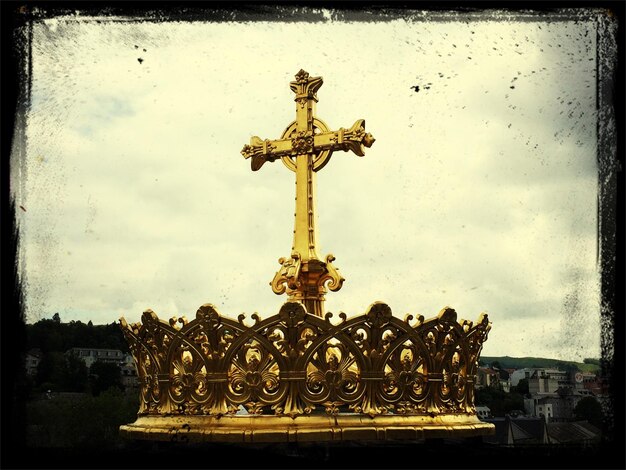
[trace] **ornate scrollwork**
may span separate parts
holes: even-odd
[[[182,414],[221,415],[235,413],[242,405],[249,414],[275,414],[296,417],[308,414],[318,405],[331,415],[350,410],[373,417],[387,413],[411,415],[475,414],[473,387],[479,353],[491,327],[485,314],[475,323],[457,319],[455,310],[446,307],[435,317],[425,321],[421,315],[413,325],[411,315],[404,320],[397,319],[386,304],[379,302],[372,304],[365,314],[349,318],[343,313],[339,323],[330,322],[331,313],[322,318],[309,314],[300,302],[285,302],[278,314],[264,319],[254,314],[252,324],[221,316],[211,304],[200,306],[193,320],[161,321],[150,309],[143,314],[141,324],[127,324],[123,318],[120,323],[136,363],[141,382],[139,415]]]
[[[281,265],[281,267],[276,273],[270,284],[274,293],[279,294],[283,294],[288,288],[296,290],[299,286],[299,280],[301,269],[301,259],[300,254],[296,252],[292,252],[290,258],[281,257],[278,261]]]
[[[426,362],[414,344],[408,343],[395,350],[386,364],[384,379],[382,385],[382,394],[385,402],[393,406],[396,413],[403,414],[426,412],[426,398],[428,387]]]
[[[261,414],[265,405],[274,403],[273,399],[279,389],[279,372],[278,367],[271,354],[255,341],[251,341],[243,346],[234,357],[229,372],[229,397],[235,404],[243,404],[250,414]]]
[[[203,403],[207,401],[209,393],[206,368],[202,359],[192,354],[189,349],[183,346],[179,349],[177,354],[172,359],[170,365],[170,397],[173,403],[180,406],[181,412],[193,412]]]
[[[364,147],[370,148],[376,140],[370,133],[365,132],[365,120],[359,118],[350,129],[341,128],[328,137],[328,141],[332,144],[333,149],[353,152],[359,156],[364,156]]]
[[[194,340],[201,348],[205,356],[210,362],[224,357],[225,352],[228,348],[234,338],[232,334],[228,329],[223,327],[220,315],[212,304],[204,304],[197,310],[196,319],[198,326],[196,335],[194,336]]]
[[[319,283],[322,286],[326,285],[330,290],[334,292],[340,290],[345,280],[345,278],[340,274],[338,269],[334,266],[332,262],[336,259],[331,253],[326,256],[325,263],[326,273],[320,278]]]
[[[246,159],[252,158],[251,167],[253,171],[257,171],[262,167],[265,162],[273,162],[283,154],[280,152],[275,152],[278,147],[275,142],[271,141],[268,139],[263,140],[256,136],[250,138],[250,144],[244,145],[241,151],[242,156]]]
[[[293,360],[302,355],[307,348],[317,336],[317,328],[305,322],[307,315],[306,311],[302,304],[297,302],[286,302],[281,308],[278,314],[281,322],[269,329],[268,339],[272,342],[282,355]]]
[[[314,139],[312,134],[304,131],[302,131],[297,133],[296,137],[292,139],[291,143],[292,153],[296,155],[308,153],[313,153],[313,147]]]
[[[303,393],[305,401],[323,405],[328,414],[337,414],[339,406],[353,403],[358,397],[362,385],[359,379],[359,371],[355,356],[351,354],[346,344],[327,342],[322,345],[315,353],[307,366],[306,386]]]

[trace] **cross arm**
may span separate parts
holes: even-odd
[[[278,158],[286,155],[290,155],[292,150],[292,144],[291,139],[267,140],[269,139],[263,140],[256,136],[250,138],[250,144],[244,146],[241,152],[245,159],[252,158],[251,165],[252,170],[255,171],[259,170],[266,161],[272,162]]]
[[[316,150],[328,150],[335,151],[339,150],[348,151],[350,150],[359,156],[364,156],[364,146],[368,148],[373,144],[375,140],[371,134],[365,132],[365,121],[359,118],[351,128],[347,129],[341,128],[337,131],[333,131],[321,133],[314,136],[314,146]]]

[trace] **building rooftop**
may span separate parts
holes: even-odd
[[[495,425],[495,434],[491,436],[486,436],[483,438],[485,442],[503,445],[514,445],[541,444],[546,443],[546,431],[544,419],[533,417],[517,417],[507,416],[505,417],[491,418],[483,420]]]
[[[592,440],[598,440],[601,435],[601,431],[597,428],[586,421],[579,422],[552,422],[547,424],[548,433],[550,437],[551,442],[556,443],[573,443]]]

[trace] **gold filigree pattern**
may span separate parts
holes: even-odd
[[[253,314],[254,325],[247,325],[243,315],[237,321],[221,316],[212,305],[206,304],[199,308],[195,320],[163,322],[150,310],[142,316],[142,324],[128,325],[123,318],[120,323],[137,365],[141,388],[139,415],[186,414],[223,415],[232,414],[243,406],[252,415],[271,414],[295,417],[311,413],[318,405],[331,415],[347,411],[375,416],[386,414],[410,415],[475,414],[473,387],[479,354],[490,328],[487,316],[483,314],[476,323],[457,321],[455,311],[446,307],[433,319],[419,321],[412,325],[410,316],[404,321],[394,317],[388,305],[378,302],[371,305],[366,313],[349,319],[343,313],[338,324],[332,322],[332,313],[320,318],[308,313],[300,302],[286,302],[277,315],[263,319]]]
[[[255,340],[243,345],[234,357],[228,373],[228,384],[227,397],[235,404],[243,404],[250,414],[261,414],[265,405],[269,404],[273,405],[279,389],[279,369],[277,364],[269,353]]]

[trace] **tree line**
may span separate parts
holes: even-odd
[[[601,367],[601,360],[593,358],[585,358],[583,362],[569,361],[537,357],[518,357],[501,356],[497,357],[485,356],[481,356],[479,360],[479,366],[498,364],[498,368],[522,369],[523,368],[556,368],[562,370],[568,371],[599,372]]]
[[[81,347],[111,349],[118,349],[125,353],[129,351],[128,346],[118,323],[114,322],[106,325],[94,325],[90,320],[86,324],[80,321],[73,320],[68,323],[62,323],[59,313],[55,313],[51,319],[42,319],[33,324],[26,324],[27,350],[35,348],[40,349],[43,353],[54,352],[64,352],[74,347]]]
[[[59,314],[55,313],[51,319],[42,319],[33,324],[26,324],[26,351],[39,350],[41,354],[36,374],[26,377],[25,390],[27,396],[34,392],[88,392],[95,396],[111,388],[123,389],[121,378],[121,368],[116,364],[96,361],[89,368],[81,358],[67,352],[75,347],[106,349],[118,349],[125,353],[130,351],[117,322],[106,325],[95,325],[90,321],[86,324],[80,321],[62,322]]]

